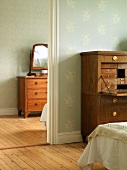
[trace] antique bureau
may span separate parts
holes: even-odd
[[[47,75],[43,75],[45,76],[20,76],[16,77],[18,78],[18,115],[20,116],[22,111],[23,113],[24,111],[24,117],[26,118],[30,112],[42,111],[42,110],[44,106],[47,102]]]
[[[81,131],[83,139],[85,142],[87,136],[95,129],[97,125],[110,122],[118,122],[127,121],[127,52],[121,51],[92,51],[88,52],[83,52],[80,54],[81,56],[81,101],[82,99],[81,106],[82,110],[81,117]]]

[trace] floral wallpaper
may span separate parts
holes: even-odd
[[[26,75],[29,71],[29,62],[30,52],[32,48],[33,44],[40,43],[47,43],[48,41],[48,5],[48,1],[46,0],[0,0],[0,109],[5,108],[17,108],[17,76],[22,75]]]
[[[59,52],[60,60],[59,58],[60,64],[59,68],[60,74],[59,72],[60,78],[60,104],[59,127],[59,132],[63,132],[80,131],[81,127],[81,60],[80,53],[84,51],[99,50],[122,50],[127,51],[127,20],[126,22],[127,14],[127,0],[59,0]]]

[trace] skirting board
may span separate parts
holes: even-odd
[[[0,109],[0,115],[18,115],[18,111],[17,108],[4,108]]]
[[[77,142],[82,142],[83,140],[81,134],[81,132],[79,131],[74,131],[72,132],[68,132],[58,133],[58,144],[72,143]]]

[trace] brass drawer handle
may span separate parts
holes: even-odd
[[[117,98],[113,98],[113,103],[117,103]]]
[[[114,117],[117,116],[117,112],[113,112],[113,115]]]
[[[113,61],[117,61],[118,59],[118,57],[117,56],[113,56],[112,59]]]

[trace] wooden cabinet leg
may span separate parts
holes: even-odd
[[[27,117],[29,113],[30,112],[26,111],[24,113],[24,118],[28,118]]]
[[[18,110],[18,116],[22,116],[21,115],[22,110]]]

